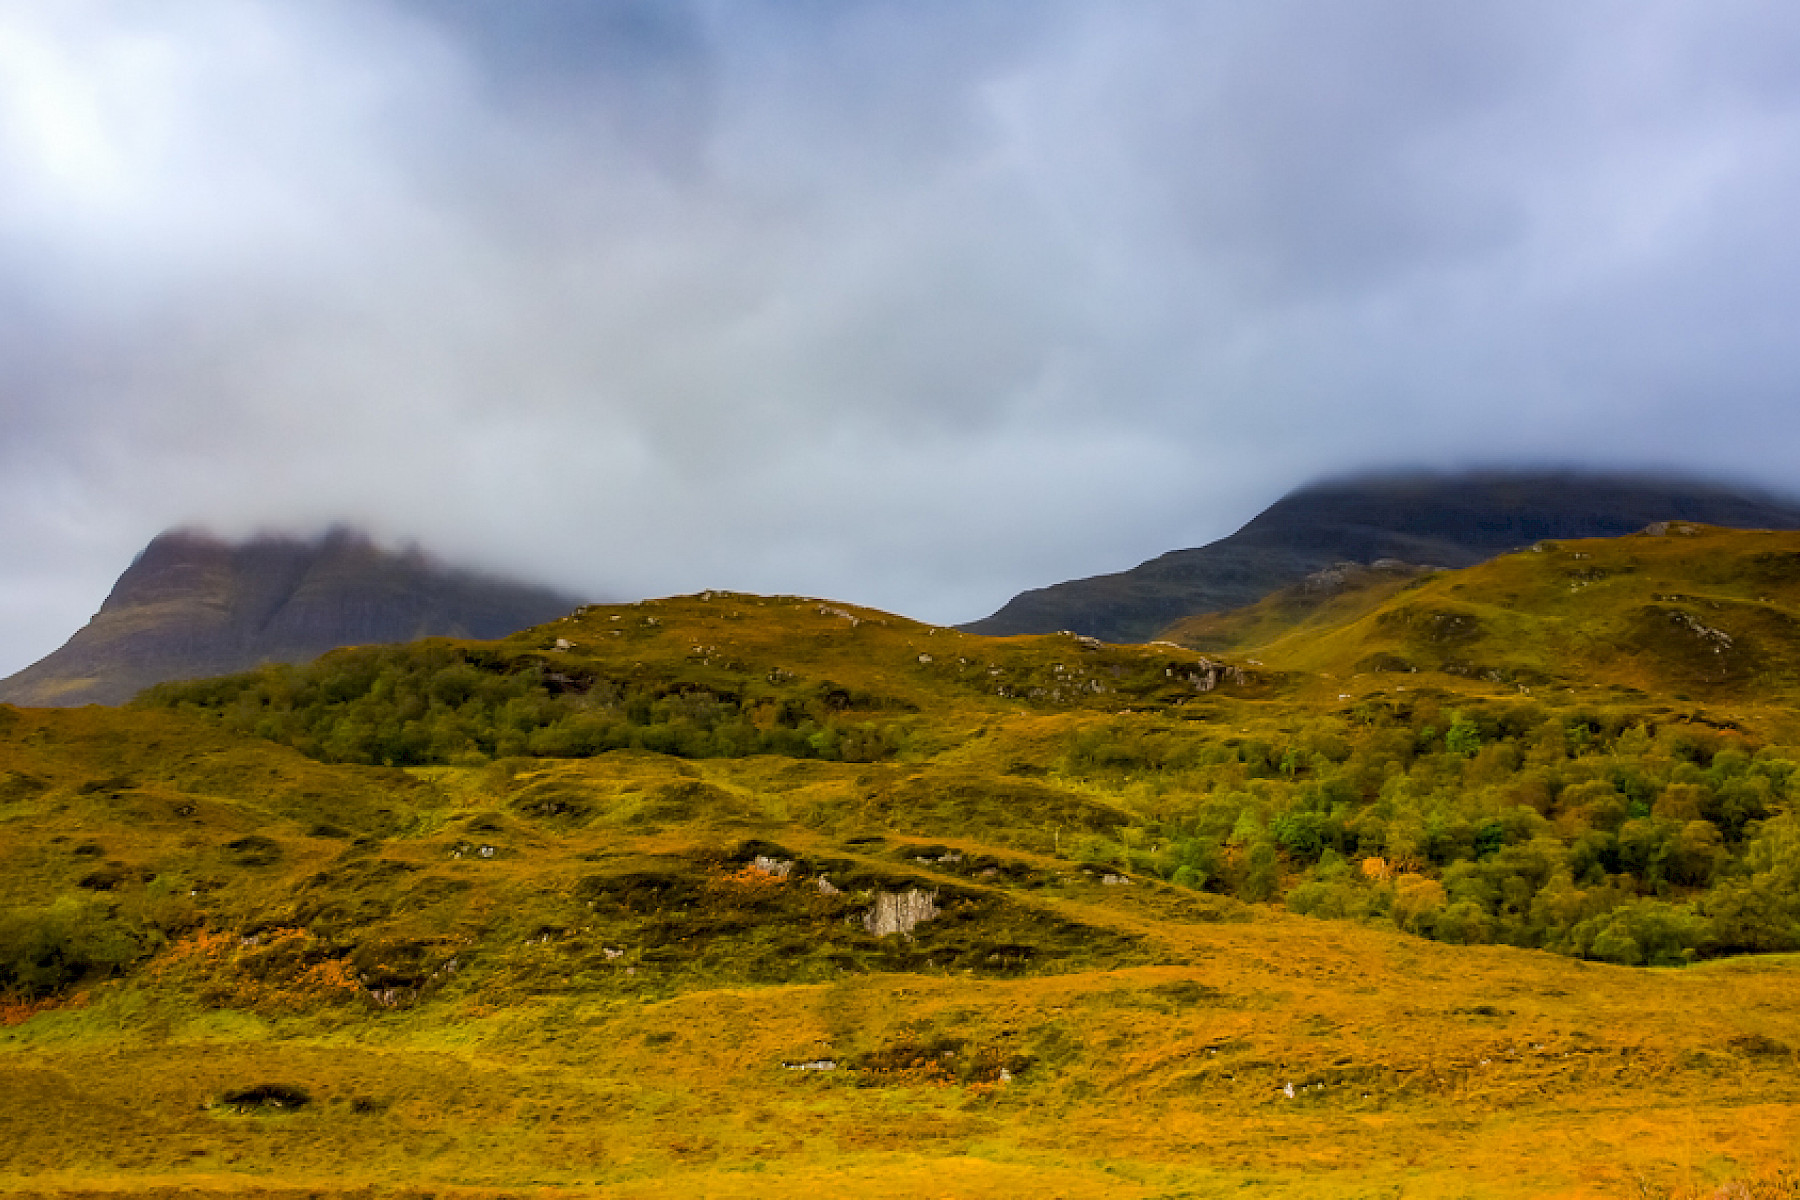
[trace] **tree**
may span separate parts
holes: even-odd
[[[1279,887],[1279,871],[1277,855],[1273,843],[1265,839],[1252,844],[1246,856],[1246,870],[1238,890],[1240,899],[1253,902],[1268,900],[1275,895]]]
[[[1445,734],[1445,744],[1447,752],[1463,757],[1471,757],[1481,749],[1481,737],[1478,727],[1464,718],[1461,713],[1453,713],[1451,725]]]

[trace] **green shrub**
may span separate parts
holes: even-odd
[[[1452,723],[1444,735],[1445,747],[1448,752],[1463,757],[1471,757],[1480,750],[1482,741],[1479,729],[1474,723],[1467,720],[1459,713],[1452,713]]]
[[[1245,870],[1238,889],[1238,894],[1241,899],[1254,902],[1272,899],[1279,891],[1279,864],[1274,844],[1267,840],[1259,840],[1252,845],[1246,855]]]
[[[65,895],[46,907],[0,912],[0,991],[34,998],[59,992],[93,974],[110,975],[140,958],[145,948],[138,934],[111,918],[106,902]]]

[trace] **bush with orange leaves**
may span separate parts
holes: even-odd
[[[308,1011],[358,998],[363,992],[344,958],[304,929],[283,926],[246,936],[223,930],[198,929],[170,946],[148,969],[150,976],[185,986],[210,1007],[242,1009],[267,1014]]]
[[[778,888],[787,883],[787,876],[768,871],[760,867],[754,862],[748,862],[734,871],[721,871],[712,877],[712,882],[719,887],[740,887],[764,889]]]
[[[0,1028],[18,1025],[43,1012],[64,1009],[79,1009],[86,1006],[88,998],[87,992],[77,992],[68,996],[50,996],[33,999],[0,997]]]

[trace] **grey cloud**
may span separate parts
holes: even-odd
[[[835,594],[946,621],[982,615],[1020,588],[1107,569],[1220,535],[1308,477],[1381,464],[1524,460],[1684,466],[1783,485],[1795,441],[1800,262],[1800,18],[1751,3],[1001,4],[195,0],[177,7],[78,0],[0,12],[0,497],[8,516],[0,602],[0,672],[47,651],[83,617],[137,546],[168,524],[317,526],[346,516],[454,556],[613,596],[719,586]]]

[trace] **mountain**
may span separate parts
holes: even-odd
[[[389,552],[354,530],[338,528],[312,540],[269,535],[234,544],[198,531],[178,529],[156,537],[121,576],[97,614],[60,649],[0,683],[0,702],[40,706],[121,703],[153,683],[237,672],[266,661],[303,662],[342,645],[406,641],[431,634],[497,638],[570,611],[582,602],[552,590],[444,567],[417,551]]]
[[[1680,520],[1735,528],[1800,529],[1800,501],[1685,478],[1569,472],[1482,472],[1453,475],[1389,475],[1332,481],[1309,486],[1284,497],[1230,536],[1202,547],[1171,552],[1124,572],[1076,580],[1022,593],[991,616],[962,627],[989,636],[1069,630],[1117,642],[1150,640],[1184,617],[1243,606],[1341,562],[1368,564],[1387,558],[1425,566],[1464,567],[1546,538],[1610,537],[1633,532],[1657,521]]]

